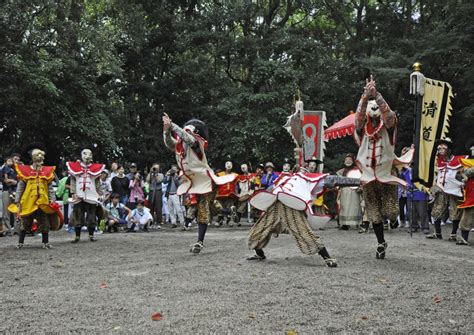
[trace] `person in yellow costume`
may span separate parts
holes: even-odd
[[[55,201],[55,193],[52,186],[53,185],[55,166],[43,166],[45,152],[35,147],[31,152],[32,165],[18,165],[15,167],[18,175],[18,180],[15,203],[10,210],[16,213],[20,218],[20,225],[19,242],[17,248],[20,249],[23,247],[25,238],[27,231],[30,231],[34,221],[36,220],[39,232],[42,234],[42,241],[44,250],[53,248],[49,242],[49,233],[52,223],[58,219],[57,213],[51,206],[52,202]]]

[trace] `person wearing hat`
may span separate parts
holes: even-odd
[[[463,194],[462,190],[463,184],[462,180],[458,180],[458,173],[462,169],[461,158],[465,159],[469,156],[454,156],[452,153],[453,141],[449,138],[436,140],[437,152],[436,166],[437,174],[435,186],[431,188],[431,192],[434,198],[433,208],[431,214],[434,220],[434,224],[435,232],[427,236],[428,239],[442,239],[441,225],[441,221],[444,213],[449,209],[449,218],[452,222],[452,230],[448,241],[456,242],[456,236],[462,214],[462,210],[458,208],[462,201]]]
[[[32,165],[17,165],[16,169],[19,181],[17,187],[15,201],[15,205],[13,209],[20,218],[19,240],[17,248],[22,250],[27,231],[31,231],[32,225],[35,220],[39,231],[42,235],[43,249],[50,249],[53,247],[49,242],[49,232],[54,221],[58,221],[58,214],[59,206],[53,207],[55,200],[55,193],[52,184],[54,177],[55,166],[44,166],[45,152],[36,146],[30,151],[32,161]]]
[[[282,173],[280,174],[284,174],[288,175],[291,174],[292,166],[290,160],[287,158],[285,158],[284,163],[282,167]]]
[[[473,226],[474,222],[474,140],[470,140],[467,145],[467,148],[470,153],[469,158],[462,158],[461,163],[463,167],[462,174],[464,185],[464,194],[463,203],[457,207],[463,211],[460,223],[461,236],[458,238],[457,243],[459,245],[469,245],[468,241],[469,233]]]
[[[133,181],[137,172],[137,164],[135,163],[131,163],[129,169],[129,173],[125,176],[130,180],[128,181]]]
[[[309,159],[304,161],[309,165],[307,165],[307,169],[309,173],[317,173],[318,171],[317,172],[318,165],[323,163],[322,161],[318,159],[314,156],[313,156]]]
[[[278,177],[279,175],[275,172],[274,171],[275,168],[273,163],[271,162],[267,162],[264,167],[265,173],[262,177],[261,180],[261,186],[262,188],[267,190],[272,188],[275,181]]]
[[[361,223],[362,219],[361,196],[360,188],[358,187],[352,188],[348,187],[344,187],[338,190],[338,219],[341,230],[348,230],[350,226],[358,227]],[[351,177],[360,178],[360,171],[355,164],[355,154],[349,153],[344,156],[344,167],[336,172],[337,175],[345,177]]]
[[[197,199],[198,240],[191,247],[190,252],[197,254],[203,249],[203,242],[207,230],[207,226],[212,222],[212,216],[211,209],[214,203],[217,186],[231,182],[235,180],[235,175],[231,174],[219,177],[214,174],[207,161],[205,149],[207,149],[209,136],[207,125],[200,120],[194,119],[187,121],[182,128],[175,124],[165,112],[163,118],[163,129],[164,143],[169,149],[175,152],[177,162],[183,173],[182,181],[177,191],[177,195],[191,194],[195,194]]]
[[[384,237],[384,220],[396,221],[398,214],[398,203],[397,184],[406,188],[406,182],[392,174],[392,166],[397,163],[409,163],[412,158],[413,149],[402,159],[395,156],[395,146],[397,130],[397,115],[391,109],[381,94],[377,91],[375,82],[372,77],[367,80],[355,114],[355,127],[354,138],[359,148],[356,161],[357,166],[361,171],[361,181],[368,221],[372,224],[377,240],[376,259],[384,259],[388,245]]]
[[[72,243],[78,243],[80,240],[82,226],[87,226],[89,237],[89,241],[94,242],[96,241],[94,234],[97,224],[97,219],[105,219],[105,212],[101,204],[102,193],[100,186],[99,177],[105,168],[104,164],[93,163],[93,157],[91,149],[83,149],[81,152],[81,161],[75,162],[66,162],[71,179],[71,201],[74,205],[72,215],[72,222],[75,228],[75,237]]]

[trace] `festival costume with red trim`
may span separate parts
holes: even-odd
[[[462,209],[474,207],[474,176],[471,175],[474,173],[474,159],[465,158],[461,158],[460,161],[463,167],[468,178],[464,185],[464,194],[463,203],[457,207]]]
[[[248,244],[250,249],[254,249],[257,254],[249,259],[264,259],[265,257],[262,249],[269,243],[272,235],[283,233],[289,233],[294,237],[301,252],[310,255],[318,252],[324,259],[327,265],[331,267],[337,266],[336,261],[331,258],[320,237],[310,228],[309,219],[319,214],[313,210],[313,200],[323,192],[326,184],[332,187],[337,184],[351,186],[360,183],[349,178],[317,173],[300,173],[291,174],[284,173],[274,182],[274,188],[270,191],[259,191],[251,198],[250,202],[254,207],[265,212],[250,230]]]
[[[99,199],[100,195],[98,193],[97,185],[97,181],[101,173],[105,168],[105,164],[96,164],[98,163],[87,164],[83,162],[67,162],[66,164],[70,175],[73,177],[73,181],[75,184],[75,192],[77,199],[72,203],[76,204],[82,201],[92,204],[98,204],[100,203]]]
[[[256,175],[255,173],[245,173],[247,174],[242,174],[237,176],[238,193],[237,195],[239,199],[239,201],[245,201],[249,199],[250,197],[254,192],[252,185],[254,179]]]
[[[337,200],[338,210],[338,222],[340,226],[356,226],[360,225],[363,217],[361,192],[359,187],[346,187],[338,190]],[[347,167],[342,169],[337,172],[337,175],[360,179],[361,175],[361,171],[357,167],[353,166],[351,167]]]
[[[296,173],[292,175],[288,174],[283,174],[274,182],[274,188],[270,191],[264,190],[256,193],[251,197],[250,202],[251,205],[261,211],[265,211],[278,200],[286,206],[296,210],[306,211],[312,215],[316,215],[313,211],[312,205],[315,198],[322,193],[324,186],[323,178],[329,174],[311,173]]]
[[[394,152],[397,132],[393,129],[393,133],[390,137],[388,129],[384,125],[382,118],[375,128],[369,116],[368,117],[360,135],[356,130],[353,135],[356,142],[359,147],[356,164],[362,174],[361,179],[361,184],[366,184],[375,181],[391,184],[397,184],[406,188],[406,182],[391,173],[393,165],[399,165],[408,164],[413,160],[414,149],[410,150],[401,157],[397,157]]]
[[[464,197],[463,202],[458,208],[462,209],[463,211],[460,223],[460,226],[462,239],[458,240],[458,244],[467,244],[469,234],[474,225],[474,158],[461,158],[460,161],[463,167],[463,174],[466,179],[464,186]]]
[[[49,230],[58,230],[62,227],[63,217],[59,209],[59,205],[55,202],[55,193],[52,184],[54,177],[55,166],[40,166],[36,169],[34,166],[18,165],[14,169],[16,169],[19,182],[17,186],[15,204],[11,204],[8,209],[11,212],[16,214],[20,217],[19,230],[19,238],[18,249],[22,248],[26,235],[26,231],[33,231],[36,225],[36,230],[42,233],[42,241],[45,248],[50,249],[49,238]],[[20,208],[17,207],[16,203],[20,203]]]
[[[397,185],[405,187],[406,182],[392,174],[393,165],[410,163],[413,157],[414,149],[409,150],[401,159],[394,154],[397,131],[397,116],[390,108],[380,93],[375,91],[374,100],[369,101],[368,91],[372,91],[376,86],[366,86],[367,92],[365,91],[360,98],[355,117],[355,130],[353,136],[359,148],[355,165],[361,170],[361,181],[367,219],[373,226],[377,240],[376,259],[384,259],[387,246],[388,246],[384,238],[383,223],[384,219],[396,220],[399,211],[398,202]],[[372,119],[371,114],[376,113],[378,108],[380,115],[376,120]],[[376,84],[370,81],[370,85]]]
[[[438,157],[436,161],[436,168],[438,172],[436,181],[436,185],[441,188],[442,191],[447,194],[453,195],[457,197],[462,197],[463,195],[462,190],[463,182],[456,179],[456,174],[461,170],[462,166],[461,159],[467,159],[469,156],[453,156],[448,160],[446,160],[442,157]]]
[[[253,173],[245,172],[237,177],[237,188],[238,192],[237,197],[238,197],[237,210],[237,220],[239,224],[240,221],[245,212],[248,212],[248,217],[250,223],[256,215],[255,211],[249,204],[250,197],[254,194],[256,185],[254,183],[256,175],[257,174]]]
[[[71,179],[71,194],[75,194],[75,199],[71,201],[74,205],[72,214],[71,225],[75,227],[75,239],[71,242],[78,243],[80,239],[81,231],[82,226],[87,226],[90,241],[95,242],[94,234],[97,222],[107,217],[106,212],[100,200],[101,193],[99,178],[100,174],[105,168],[105,164],[89,163],[83,161],[79,162],[68,162],[66,163]]]
[[[236,195],[235,193],[237,181],[237,179],[239,175],[233,172],[227,173],[224,171],[217,173],[217,177],[221,177],[229,175],[234,175],[235,179],[232,181],[218,186],[216,198],[218,199],[225,198],[230,198],[234,199],[238,197]]]
[[[182,138],[175,134],[176,145],[175,150],[177,162],[183,173],[182,183],[177,190],[177,195],[182,195],[187,193],[192,194],[205,194],[213,191],[213,185],[224,185],[232,182],[235,180],[236,176],[232,174],[220,177],[216,176],[210,167],[209,167],[205,153],[208,143],[199,135],[188,132],[188,135],[194,137],[198,144],[200,149],[200,154],[196,153],[190,145],[185,144]],[[175,131],[178,127],[173,124]]]

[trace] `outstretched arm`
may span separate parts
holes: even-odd
[[[359,131],[363,128],[366,122],[366,111],[368,99],[366,92],[364,92],[361,97],[358,104],[357,111],[356,109],[355,126],[356,130]]]
[[[196,139],[177,125],[172,122],[168,115],[164,113],[163,119],[164,141],[166,146],[170,149],[174,151],[177,141],[173,138],[172,133],[176,134],[188,145],[192,146],[196,143]]]
[[[395,112],[392,111],[389,106],[384,99],[382,95],[378,92],[377,91],[376,98],[376,102],[380,109],[382,119],[386,127],[389,129],[393,128],[396,124],[396,117]]]
[[[172,132],[177,134],[177,136],[181,138],[187,145],[194,146],[197,141],[195,137],[190,134],[177,125],[173,123],[171,128]]]
[[[370,92],[372,94],[375,89],[375,83],[371,75],[370,82],[367,78],[366,81],[366,85],[365,85],[363,93],[360,99],[356,110],[355,125],[356,130],[359,131],[363,128],[366,122],[366,111]]]

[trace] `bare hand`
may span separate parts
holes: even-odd
[[[374,79],[373,81],[373,77],[371,74],[370,79],[366,79],[366,85],[364,89],[364,92],[369,98],[374,97],[376,96],[377,92],[376,87],[376,83]]]
[[[163,122],[163,129],[164,131],[168,131],[171,127],[172,123],[172,121],[169,116],[165,113],[164,114],[162,118]]]

